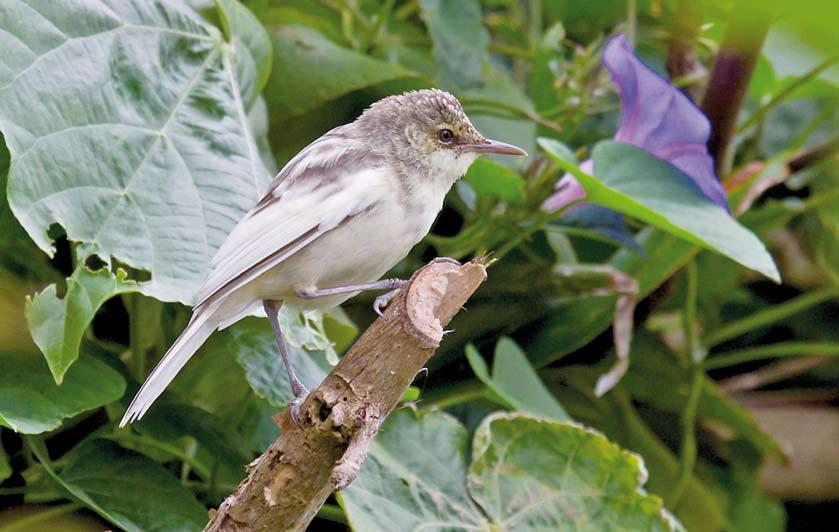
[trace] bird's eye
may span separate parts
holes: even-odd
[[[441,142],[445,143],[449,143],[453,141],[454,137],[453,132],[449,129],[442,129],[438,131],[438,137]]]

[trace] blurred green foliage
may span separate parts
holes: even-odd
[[[388,94],[436,85],[454,93],[483,134],[527,148],[526,161],[479,160],[454,188],[432,233],[391,274],[406,277],[430,257],[494,253],[488,280],[450,326],[454,329],[404,401],[415,409],[391,415],[357,481],[326,507],[312,529],[392,530],[402,528],[524,530],[589,528],[783,531],[785,525],[814,526],[806,505],[784,506],[783,499],[799,492],[771,468],[839,465],[831,441],[791,456],[783,435],[766,432],[756,420],[769,413],[784,419],[792,434],[810,431],[794,408],[833,409],[837,379],[835,323],[839,274],[839,67],[836,62],[838,5],[831,0],[601,0],[589,2],[522,0],[204,0],[50,3],[14,0],[0,19],[0,132],[0,507],[32,506],[0,513],[0,527],[45,526],[65,514],[83,513],[125,530],[194,530],[244,475],[244,467],[280,433],[270,417],[291,397],[267,324],[253,317],[213,336],[144,419],[124,430],[115,427],[130,397],[189,318],[188,304],[205,276],[212,253],[281,165],[326,130],[354,119],[367,105]],[[737,40],[759,39],[754,71],[733,76],[746,91],[722,174],[733,218],[685,185],[685,175],[638,148],[612,143],[621,107],[599,59],[605,39],[621,30],[632,37],[640,58],[701,102],[716,55]],[[297,369],[308,386],[316,385],[373,315],[366,294],[334,312],[283,315]],[[565,170],[578,175],[593,203],[618,211],[581,222],[565,211],[547,213],[540,208]],[[594,383],[616,363],[615,345],[630,345],[628,372],[612,391],[598,398]],[[839,497],[839,482],[810,471],[818,499]],[[756,23],[744,28],[731,21],[735,8]],[[597,160],[596,175],[581,172],[578,161]],[[632,279],[638,290],[620,291],[619,279]],[[83,521],[58,526],[102,528]]]

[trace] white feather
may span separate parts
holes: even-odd
[[[132,401],[118,426],[122,427],[131,422],[142,417],[151,405],[162,393],[197,350],[217,327],[217,322],[212,319],[214,307],[196,313],[190,323],[167,352],[149,376]]]

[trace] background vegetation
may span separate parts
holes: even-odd
[[[194,530],[244,475],[244,467],[279,434],[270,417],[291,398],[267,322],[252,317],[214,336],[142,421],[122,430],[115,424],[149,370],[184,326],[214,250],[285,160],[329,128],[350,121],[375,99],[409,89],[436,86],[455,92],[482,133],[526,148],[532,155],[524,162],[479,161],[453,191],[432,233],[392,274],[403,277],[437,254],[463,259],[490,250],[496,259],[486,283],[456,320],[440,351],[384,427],[358,480],[321,510],[317,530],[474,529],[535,530],[564,526],[584,529],[813,530],[836,518],[839,487],[836,338],[839,268],[838,70],[835,65],[837,5],[826,0],[759,2],[719,0],[472,0],[94,1],[77,3],[12,0],[0,5],[0,191],[0,510],[0,530]],[[679,171],[640,149],[613,143],[622,107],[600,58],[606,39],[620,31],[628,37],[641,59],[696,99],[715,123],[733,119],[733,136],[711,145],[733,216],[712,206]],[[372,317],[369,296],[361,296],[338,311],[283,316],[304,382],[314,386]],[[541,207],[564,172],[593,157],[597,178],[580,175],[591,202],[613,209],[586,216],[567,208],[549,214]],[[617,363],[614,345],[629,346],[629,370],[613,390],[598,398],[594,384]],[[729,86],[710,74],[717,55],[735,59]],[[725,100],[740,87],[747,92],[742,107]]]

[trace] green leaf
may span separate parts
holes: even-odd
[[[231,330],[237,330],[241,325],[237,324],[230,329],[213,334],[168,388],[168,393],[177,397],[178,402],[191,405],[212,413],[227,423],[227,430],[235,430],[247,443],[252,452],[260,453],[279,436],[279,429],[270,417],[278,410],[264,398],[257,396],[247,379],[244,370],[237,360],[236,352],[231,352],[236,345],[247,345],[247,342],[233,343],[231,337]],[[260,320],[252,319],[245,322],[259,323]],[[280,365],[280,359],[276,358],[275,363]],[[148,414],[154,413],[154,407]],[[218,390],[225,390],[222,395]],[[260,334],[264,328],[259,328]]]
[[[8,193],[13,212],[38,246],[50,254],[54,252],[47,230],[55,223],[63,227],[69,240],[77,242],[80,262],[94,253],[110,264],[112,257],[136,269],[149,271],[152,279],[140,285],[141,292],[162,300],[190,303],[203,282],[213,254],[234,225],[253,204],[269,179],[252,138],[240,86],[254,93],[258,79],[239,79],[238,75],[257,75],[256,68],[238,68],[253,50],[224,41],[222,34],[183,1],[159,2],[143,10],[128,2],[114,4],[53,2],[45,4],[20,0],[7,5],[3,21],[8,51],[0,60],[0,124],[12,157]],[[238,19],[228,25],[231,31],[252,31]],[[254,43],[260,39],[255,34],[240,41]]]
[[[37,434],[57,428],[64,419],[107,404],[119,399],[125,391],[125,381],[120,374],[99,360],[83,355],[66,375],[61,386],[55,384],[42,358],[33,354],[3,353],[0,357],[0,423],[20,433]]]
[[[65,456],[66,464],[60,473],[56,473],[49,461],[47,450],[43,442],[34,438],[27,438],[30,448],[49,473],[67,492],[116,526],[131,532],[138,531],[190,531],[201,530],[208,520],[205,507],[195,499],[193,494],[161,466],[149,459],[106,440],[87,440],[76,447]]]
[[[432,38],[435,58],[443,68],[446,81],[460,88],[481,84],[482,79],[482,65],[488,49],[489,35],[482,23],[481,6],[479,0],[463,0],[456,2],[441,0],[420,0],[421,16],[427,27]]]
[[[433,413],[416,420],[411,412],[398,412],[391,415],[372,447],[370,456],[356,481],[338,496],[353,529],[367,531],[390,530],[491,530],[496,531],[559,530],[681,530],[681,526],[662,508],[660,498],[644,494],[642,487],[647,475],[640,458],[619,448],[600,434],[572,423],[562,423],[512,414],[492,414],[477,428],[472,447],[473,464],[466,466],[466,429],[446,414]]]
[[[488,159],[479,159],[472,164],[464,178],[479,196],[494,198],[507,203],[515,205],[521,204],[525,200],[524,185],[524,179],[518,174],[502,164]]]
[[[779,273],[770,255],[757,237],[704,195],[687,176],[671,165],[634,146],[612,141],[602,141],[595,147],[593,155],[596,177],[589,175],[570,165],[560,155],[556,155],[553,140],[542,138],[539,142],[561,167],[575,176],[586,190],[586,199],[591,202],[623,213],[665,230],[692,243],[718,252],[747,267],[759,272],[780,283]]]
[[[565,407],[575,418],[602,431],[610,438],[623,447],[641,455],[650,473],[648,488],[650,492],[661,496],[674,512],[687,529],[696,532],[717,532],[730,529],[725,520],[725,502],[718,491],[710,487],[696,474],[690,477],[680,502],[674,501],[675,488],[681,481],[681,467],[678,459],[671,450],[648,426],[639,414],[622,384],[618,386],[610,393],[600,398],[594,396],[594,386],[600,370],[594,367],[567,366],[557,370],[547,370],[541,374],[554,393],[562,397]]]
[[[53,253],[47,229],[57,222],[77,246],[79,263],[94,253],[111,265],[113,258],[152,275],[150,281],[130,286],[119,273],[113,279],[104,271],[94,275],[80,267],[68,281],[68,296],[59,301],[54,285],[37,296],[27,314],[36,342],[44,352],[57,382],[77,356],[80,337],[101,304],[115,294],[137,290],[161,300],[189,303],[204,280],[211,256],[243,213],[252,206],[269,177],[249,127],[256,118],[246,112],[266,78],[270,48],[264,29],[237,3],[228,0],[219,8],[232,44],[183,2],[170,2],[139,12],[130,5],[53,4],[37,10],[20,1],[12,5],[10,20],[17,18],[22,24],[12,32],[17,55],[0,59],[5,74],[0,77],[0,123],[13,157],[8,189],[12,210],[41,249]]]
[[[247,379],[253,389],[275,407],[282,408],[294,397],[291,391],[286,371],[279,354],[274,334],[267,320],[249,318],[238,323],[230,328],[230,348],[245,371]],[[312,389],[320,383],[330,369],[324,352],[313,351],[307,352],[291,342],[290,338],[294,338],[299,327],[287,327],[283,329],[288,343],[290,359],[300,379],[307,388]]]
[[[66,372],[79,356],[79,348],[85,331],[92,321],[97,310],[107,299],[117,294],[140,291],[139,284],[126,280],[124,270],[118,270],[114,277],[106,268],[93,272],[81,265],[67,281],[67,291],[63,298],[58,298],[56,285],[51,285],[42,291],[27,299],[26,318],[33,339],[43,353],[56,383],[61,384]]]
[[[263,26],[255,16],[237,0],[217,0],[221,21],[228,41],[233,42],[236,73],[235,79],[243,82],[239,87],[245,110],[251,109],[268,80],[271,68],[273,51],[269,37]]]
[[[528,360],[526,355],[514,341],[503,336],[497,343],[494,356],[492,377],[488,372],[484,361],[477,349],[471,344],[466,347],[466,355],[470,365],[477,376],[500,401],[504,406],[534,415],[562,421],[570,421],[571,419],[557,400],[543,384]]]
[[[398,66],[373,59],[353,51],[338,46],[316,31],[302,26],[283,26],[271,29],[271,38],[274,49],[274,62],[271,76],[265,91],[273,123],[303,114],[347,93],[389,81],[401,79],[413,79],[418,87],[428,84],[411,71]]]

